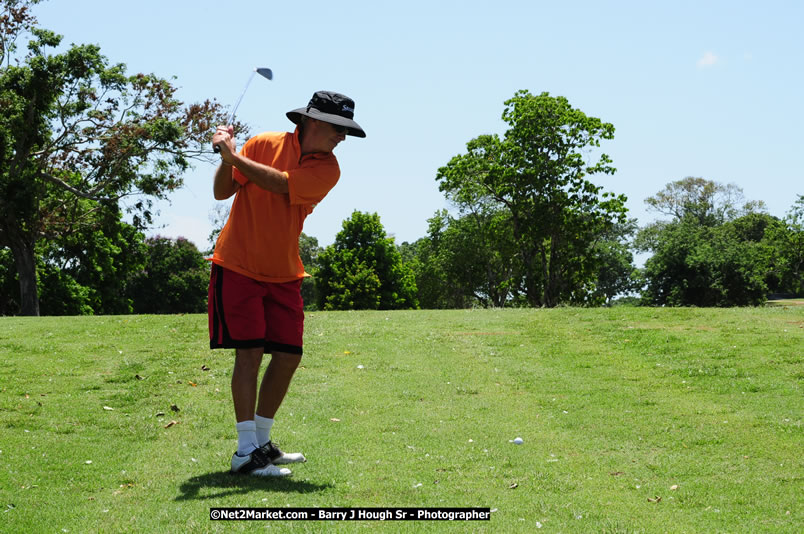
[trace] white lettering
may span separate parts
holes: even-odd
[[[378,511],[374,510],[367,510],[361,509],[358,513],[358,519],[371,520],[381,520],[381,521],[389,519],[393,517],[390,510],[382,510]]]
[[[332,511],[323,509],[319,511],[319,518],[324,519],[345,520],[347,515],[347,511]]]

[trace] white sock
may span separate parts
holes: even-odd
[[[238,447],[237,454],[241,456],[245,456],[249,454],[259,447],[257,443],[256,428],[255,420],[238,422],[236,425],[238,436]]]
[[[260,446],[264,446],[270,439],[270,432],[275,419],[271,418],[266,418],[255,414],[256,434],[257,441]]]

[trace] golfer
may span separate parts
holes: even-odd
[[[303,354],[303,303],[300,290],[305,273],[299,254],[298,240],[306,217],[337,183],[341,171],[332,150],[349,135],[364,138],[366,133],[354,120],[354,101],[335,92],[320,91],[315,93],[307,106],[287,112],[287,117],[297,125],[293,133],[262,133],[248,140],[237,154],[231,126],[219,127],[213,137],[213,145],[219,148],[222,161],[214,176],[214,198],[223,200],[235,195],[228,219],[217,241],[213,257],[208,302],[210,347],[236,349],[231,386],[237,425],[238,447],[231,461],[231,471],[258,476],[287,476],[291,471],[278,465],[307,461],[301,453],[284,454],[270,438],[275,415],[283,400]],[[272,354],[258,391],[259,371],[264,353]]]

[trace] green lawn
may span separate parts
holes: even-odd
[[[0,318],[0,532],[187,532],[269,530],[534,532],[802,532],[803,452],[804,305],[751,309],[652,309],[648,308],[310,313],[306,322],[306,353],[272,433],[286,451],[303,451],[309,459],[284,480],[237,477],[226,473],[236,440],[229,386],[233,352],[208,350],[205,316],[146,316],[55,318]],[[442,522],[210,522],[211,506],[256,507],[403,507],[476,506],[493,508],[492,521],[457,524]]]

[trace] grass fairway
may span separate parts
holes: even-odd
[[[380,530],[392,532],[802,532],[803,463],[804,306],[745,309],[585,309],[313,313],[307,315],[305,356],[272,433],[287,451],[303,451],[309,459],[284,480],[235,477],[226,473],[236,443],[229,385],[233,352],[208,350],[205,316],[0,318],[0,532],[156,532]],[[490,522],[210,522],[209,507],[403,507],[476,506],[495,509]]]

